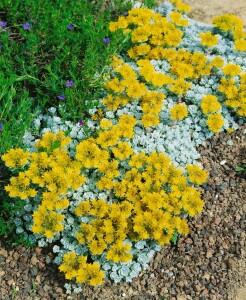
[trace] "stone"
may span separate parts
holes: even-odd
[[[193,242],[191,238],[187,238],[186,240],[185,238],[185,243],[189,244],[189,245],[193,244]]]
[[[9,256],[8,252],[4,249],[0,249],[0,256],[2,256],[6,258]]]
[[[38,261],[36,255],[33,255],[31,259],[32,266],[33,264],[35,267]]]
[[[15,283],[14,279],[11,279],[7,281],[7,283],[10,287],[11,286]]]
[[[214,250],[212,249],[208,249],[206,255],[207,258],[211,258],[213,256]]]

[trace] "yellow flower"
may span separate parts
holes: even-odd
[[[192,187],[187,187],[186,191],[183,193],[182,197],[182,201],[183,209],[188,212],[188,213],[190,216],[194,216],[198,213],[201,212],[204,204],[204,200],[203,202],[200,197],[200,192],[195,189]]]
[[[133,152],[133,151],[129,143],[127,142],[119,142],[116,147],[112,148],[112,152],[113,152],[115,157],[121,160],[123,160],[129,157]]]
[[[88,246],[90,250],[90,252],[94,255],[98,255],[102,254],[105,249],[106,249],[107,245],[107,244],[104,240],[100,239],[100,240],[93,239],[89,244],[89,246]]]
[[[242,51],[240,52],[246,51],[246,39],[236,39],[234,45],[235,43],[234,49],[238,51]]]
[[[115,184],[116,183],[112,181],[112,179],[105,176],[103,177],[99,180],[98,180],[96,184],[99,189],[102,190],[107,189],[109,190],[114,188]]]
[[[17,149],[11,149],[5,154],[1,157],[3,161],[4,161],[6,166],[12,168],[16,168],[21,167],[27,164],[30,156],[30,152],[26,152],[20,148],[15,148]]]
[[[160,123],[159,116],[156,114],[152,113],[148,113],[143,115],[141,121],[145,128],[152,126],[155,126],[159,124]]]
[[[188,116],[188,112],[187,107],[185,104],[177,104],[172,108],[170,109],[170,113],[172,121],[173,120],[182,120],[186,117]]]
[[[100,150],[98,146],[95,143],[93,139],[89,139],[81,142],[76,146],[76,159],[81,162],[82,166],[89,168],[94,167],[98,165],[98,158],[100,154]]]
[[[47,209],[48,208],[43,205],[38,206],[38,210],[33,213],[33,224],[32,229],[33,233],[45,235],[47,238],[51,238],[56,234],[54,233],[59,232],[63,230],[63,225],[62,223],[65,217],[64,215],[59,214],[54,211],[47,210]]]
[[[217,56],[211,60],[211,65],[215,67],[220,68],[224,65],[224,61],[221,57]]]
[[[147,92],[147,89],[144,83],[138,83],[140,82],[133,80],[135,81],[132,81],[130,86],[127,87],[126,92],[127,96],[132,97],[130,98],[138,99],[142,96]]]
[[[188,175],[189,180],[194,183],[199,185],[205,182],[206,182],[208,175],[206,171],[202,169],[201,168],[201,167],[197,165],[187,165],[186,168]]]
[[[117,78],[117,77],[105,83],[105,85],[104,85],[107,90],[112,91],[118,93],[119,93],[123,92],[125,88],[121,81]]]
[[[215,112],[221,109],[221,104],[218,102],[218,98],[216,96],[212,95],[207,95],[202,98],[201,107],[203,113],[206,114],[210,113]]]
[[[191,11],[191,7],[188,5],[184,3],[180,2],[178,2],[176,8],[177,6],[178,11],[180,11],[186,13],[190,12]]]
[[[171,12],[170,15],[170,17],[173,23],[178,26],[186,26],[190,23],[189,22],[187,19],[183,19],[182,16],[182,14],[178,12]]]
[[[112,244],[107,253],[106,256],[107,259],[117,263],[118,262],[122,261],[123,262],[127,262],[131,260],[132,258],[132,254],[129,253],[131,246],[128,244],[123,244],[123,242],[119,242],[115,244]]]
[[[100,264],[96,262],[92,264],[88,263],[85,263],[78,269],[76,278],[76,282],[79,283],[84,283],[86,282],[93,286],[102,284],[103,283],[104,273],[100,268]]]
[[[217,44],[218,42],[218,36],[214,35],[209,31],[202,33],[200,33],[199,37],[200,35],[201,40],[201,44],[208,47],[211,47]]]
[[[103,148],[108,148],[108,147],[116,145],[118,141],[119,137],[120,136],[111,130],[106,130],[108,131],[103,131],[99,132],[98,136],[96,140],[97,144],[101,146]]]
[[[22,199],[27,199],[28,197],[32,197],[36,196],[37,192],[35,189],[31,188],[30,187],[30,179],[26,176],[25,172],[20,172],[17,177],[12,177],[10,180],[10,185],[5,186],[5,190],[8,192],[10,197],[19,197]]]
[[[218,28],[224,31],[234,31],[234,30],[239,28],[243,28],[243,23],[241,19],[234,15],[230,14],[224,14],[224,15],[213,18],[212,21],[213,25]]]
[[[145,26],[140,26],[142,27],[138,27],[132,31],[132,42],[135,43],[139,42],[140,43],[148,41],[148,39],[151,34],[151,33],[150,29]]]
[[[235,64],[234,64],[229,63],[225,65],[222,70],[225,75],[234,76],[239,75],[242,71],[240,67],[241,66],[239,66]]]
[[[122,63],[123,65],[123,60],[119,58],[115,55],[112,57],[112,61],[111,66],[114,68],[119,67]]]
[[[221,114],[210,114],[206,122],[209,128],[209,130],[210,130],[215,133],[219,132],[221,128],[222,128],[224,124],[224,120]]]
[[[179,95],[181,95],[185,94],[187,90],[191,87],[191,83],[190,82],[186,82],[184,79],[180,78],[174,81],[172,86],[170,87],[170,91]]]
[[[125,63],[125,64],[122,65],[115,69],[116,72],[120,74],[123,78],[133,78],[133,79],[137,77],[137,75],[135,71],[130,67],[130,65]]]
[[[100,122],[100,128],[104,129],[108,129],[112,127],[112,125],[113,125],[111,121],[107,119],[102,119]]]

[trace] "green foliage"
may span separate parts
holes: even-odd
[[[92,105],[90,100],[96,99],[101,93],[102,84],[105,80],[105,74],[112,55],[121,48],[122,40],[112,39],[107,47],[102,40],[105,37],[109,37],[108,24],[111,19],[115,18],[125,10],[131,8],[129,3],[124,4],[117,0],[109,2],[113,5],[106,5],[105,1],[86,1],[74,0],[72,4],[68,1],[31,0],[19,1],[3,0],[0,4],[0,11],[1,19],[7,21],[8,25],[5,29],[1,29],[1,35],[0,64],[2,68],[0,75],[0,98],[1,102],[0,109],[0,121],[3,125],[3,130],[0,137],[1,149],[3,153],[13,145],[20,145],[23,132],[29,127],[30,123],[38,109],[42,111],[51,106],[56,106],[61,102],[57,97],[61,94],[66,95],[65,105],[71,119],[75,121],[83,117]],[[74,88],[66,88],[66,80],[72,80],[75,84]],[[31,23],[30,31],[24,29],[22,24]],[[69,24],[75,27],[71,30],[67,29]]]
[[[246,165],[242,165],[240,166],[236,166],[235,171],[238,172],[246,172]]]
[[[152,8],[158,5],[159,4],[155,1],[157,0],[144,0],[143,2],[144,6],[151,9]]]

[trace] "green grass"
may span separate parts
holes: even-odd
[[[0,28],[0,155],[4,153],[11,148],[23,147],[22,140],[23,134],[29,128],[32,121],[38,114],[46,112],[49,107],[58,107],[62,102],[63,108],[62,118],[76,122],[80,119],[86,119],[88,110],[96,104],[92,100],[99,99],[102,94],[103,84],[108,75],[108,68],[112,55],[124,51],[125,43],[115,34],[110,34],[108,27],[110,20],[116,20],[123,12],[133,8],[130,0],[123,1],[119,0],[33,0],[0,0],[0,21],[8,22],[6,28]],[[4,190],[4,186],[8,184],[10,174],[0,159],[0,236],[10,243],[15,244],[24,243],[21,235],[15,234],[15,227],[12,221],[18,209],[25,204],[21,199],[10,199]],[[154,0],[144,0],[145,5],[150,8],[154,5]],[[71,80],[75,83],[73,88],[66,87],[66,81]],[[110,42],[108,46],[101,40],[105,37],[110,37]],[[24,30],[23,25],[28,22],[31,26],[29,30]],[[65,94],[65,101],[57,99],[60,94]],[[73,30],[68,29],[69,24],[74,26]]]

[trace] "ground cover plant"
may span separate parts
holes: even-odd
[[[81,292],[83,283],[98,285],[108,278],[116,282],[130,281],[146,268],[154,253],[165,243],[175,242],[179,234],[187,234],[189,230],[187,220],[202,210],[203,204],[198,187],[206,181],[207,173],[198,162],[199,154],[195,148],[213,135],[223,130],[231,132],[244,122],[245,112],[246,87],[245,34],[241,20],[231,14],[214,18],[212,27],[197,23],[185,15],[191,9],[181,1],[171,0],[155,9],[134,8],[125,12],[109,25],[110,34],[102,38],[107,50],[115,38],[122,41],[122,51],[115,52],[104,76],[105,87],[84,102],[90,116],[88,120],[65,118],[66,113],[72,113],[67,95],[59,94],[62,102],[52,106],[37,116],[23,138],[24,146],[11,149],[1,157],[12,174],[9,183],[4,188],[10,197],[20,199],[24,204],[15,214],[14,222],[17,232],[27,241],[42,247],[52,245],[59,268],[73,284],[66,284],[68,293],[72,291]],[[65,82],[70,91],[75,87],[73,77]],[[98,76],[94,71],[93,79],[97,80]]]

